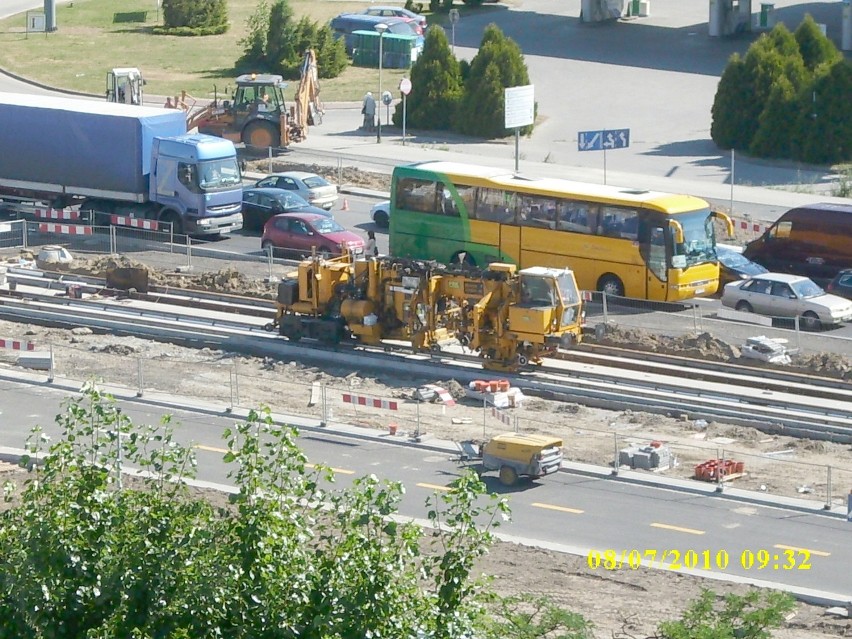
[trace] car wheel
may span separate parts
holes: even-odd
[[[624,285],[618,277],[613,275],[604,275],[598,282],[597,290],[609,296],[614,296],[623,297],[625,293]]]
[[[742,300],[736,303],[735,310],[746,313],[752,313],[754,308],[747,302]]]
[[[377,226],[381,228],[389,228],[389,216],[387,212],[381,210],[376,212],[374,217],[374,221]]]
[[[261,248],[264,253],[268,255],[271,249],[274,257],[275,251],[274,246],[271,241],[266,240],[261,243]]]
[[[811,311],[806,311],[801,318],[801,325],[804,330],[811,331],[817,331],[821,329],[821,322],[819,318],[815,313]]]

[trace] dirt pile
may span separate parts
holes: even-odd
[[[635,328],[625,329],[612,324],[605,324],[603,330],[603,335],[599,338],[589,340],[603,345],[620,347],[625,346],[635,349],[658,353],[722,361],[731,361],[740,358],[740,350],[726,342],[715,337],[709,333],[689,334],[678,336],[671,336],[655,334]]]
[[[852,380],[852,366],[848,360],[842,356],[833,353],[824,352],[820,353],[807,355],[795,355],[792,360],[792,367],[799,368],[804,371],[827,377],[837,377],[846,380]]]

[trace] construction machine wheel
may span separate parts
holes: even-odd
[[[502,484],[506,486],[511,486],[515,484],[518,478],[516,471],[512,467],[504,465],[500,467],[499,472],[499,479]]]
[[[280,132],[272,123],[264,121],[256,121],[248,124],[244,129],[242,135],[242,142],[249,147],[259,147],[263,148],[270,147],[276,148],[280,146],[280,141],[281,137]]]

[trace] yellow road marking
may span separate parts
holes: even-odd
[[[659,523],[654,523],[650,524],[652,527],[669,530],[691,534],[697,535],[701,535],[705,534],[705,531],[682,527]]]
[[[800,551],[807,552],[815,556],[827,557],[832,554],[829,552],[814,550],[806,548],[786,545],[780,544],[775,544],[774,548],[785,550]]]
[[[416,486],[424,488],[432,489],[442,491],[448,491],[452,489],[447,486],[440,485],[427,483],[417,483]]]
[[[197,444],[194,448],[208,452],[223,453],[228,453],[227,449]],[[346,469],[342,469],[331,467],[330,470],[337,474],[351,475],[355,474],[355,471]],[[306,463],[306,468],[316,468],[315,464]]]
[[[575,514],[580,514],[584,513],[584,510],[577,509],[566,507],[542,503],[538,502],[531,503],[532,506],[546,509]]]

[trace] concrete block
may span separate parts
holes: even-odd
[[[637,451],[633,456],[633,468],[637,469],[650,470],[652,469],[651,458],[650,454],[641,451]]]
[[[17,360],[17,365],[21,366],[28,369],[49,371],[52,367],[52,354],[48,351],[43,351],[41,352],[35,351],[20,354]]]

